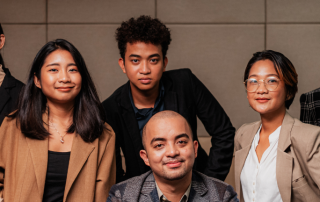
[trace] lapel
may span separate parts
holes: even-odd
[[[73,183],[77,177],[90,155],[95,148],[94,144],[92,143],[87,143],[83,140],[79,134],[76,134],[73,140],[72,148],[71,151],[69,164],[66,183],[65,188],[64,201],[67,197]],[[98,142],[98,139],[94,140]]]
[[[204,182],[204,179],[195,172],[193,172],[192,175],[192,182],[189,197],[188,201],[206,202],[210,202],[204,196],[208,191],[208,189]],[[216,194],[217,193],[212,190],[208,193],[211,194],[210,193]],[[215,198],[211,196],[208,198],[212,199]]]
[[[282,125],[279,138],[277,154],[276,171],[276,177],[279,190],[283,201],[290,201],[291,199],[291,193],[292,175],[293,163],[293,159],[290,155],[286,153],[286,149],[291,145],[290,135],[294,123],[294,119],[287,113],[286,112]]]
[[[247,131],[243,131],[240,138],[238,139],[241,139],[240,145],[241,143],[241,149],[235,152],[235,177],[236,191],[238,194],[239,198],[241,198],[241,185],[240,178],[241,172],[243,168],[244,164],[249,152],[253,140],[261,124],[261,121],[259,121],[255,123]]]
[[[132,143],[134,150],[135,156],[136,154],[137,159],[140,159],[139,153],[141,148],[143,148],[142,141],[140,134],[138,123],[136,119],[132,105],[130,100],[129,95],[130,82],[128,81],[124,86],[123,90],[122,90],[120,98],[117,99],[117,102],[120,103],[121,107],[122,107],[121,114],[122,120],[124,120],[123,123],[126,129],[130,139],[125,139],[125,141],[129,141]],[[137,161],[140,162],[139,165],[141,171],[144,171],[145,165],[141,165],[141,161]],[[127,138],[129,137],[124,137]]]
[[[2,111],[4,107],[7,102],[11,97],[7,89],[9,89],[15,87],[15,80],[13,79],[12,78],[10,73],[8,69],[6,72],[6,76],[4,78],[2,85],[0,87],[0,93],[1,97],[0,102],[0,112]]]
[[[32,160],[34,169],[40,197],[42,198],[44,190],[47,169],[48,157],[48,137],[44,140],[39,140],[33,139],[26,137],[27,144],[29,148],[31,155]]]
[[[173,91],[172,90],[172,80],[166,76],[165,71],[162,77],[161,82],[163,83],[165,90],[164,102],[164,106],[165,110],[171,110],[177,112],[178,112],[178,108],[177,93]]]

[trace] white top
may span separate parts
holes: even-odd
[[[248,202],[258,201],[259,202],[282,202],[281,196],[279,190],[277,183],[276,176],[276,162],[278,142],[281,128],[280,125],[273,133],[269,135],[269,140],[270,146],[265,150],[259,163],[255,150],[259,143],[261,126],[260,127],[254,138],[249,153],[247,157],[243,168],[241,172],[240,178],[242,187],[243,196],[245,201]]]

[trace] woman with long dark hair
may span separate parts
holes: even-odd
[[[261,120],[253,123],[245,124],[238,129],[235,138],[235,172],[236,188],[240,201],[279,202],[296,202],[300,201],[313,202],[320,202],[320,127],[302,123],[297,119],[291,117],[287,111],[291,105],[297,91],[298,76],[294,67],[290,60],[281,53],[270,50],[255,53],[249,62],[245,70],[244,77],[244,82],[247,93],[247,97],[251,108],[260,114]]]
[[[71,43],[61,38],[47,43],[39,52],[34,59],[27,83],[19,99],[18,110],[5,119],[0,129],[0,197],[4,197],[4,202],[13,201],[41,201],[45,202],[58,201],[106,201],[110,187],[115,183],[115,157],[114,153],[115,137],[113,130],[109,125],[104,123],[104,114],[94,85],[81,54]]]
[[[0,52],[0,125],[1,127],[2,122],[6,115],[7,115],[16,109],[16,107],[20,91],[24,85],[23,83],[12,76],[8,68],[6,68],[1,54]],[[1,24],[0,25],[0,50],[2,50],[5,44],[5,37]]]

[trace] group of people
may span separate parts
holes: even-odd
[[[201,81],[188,69],[165,71],[168,63],[167,52],[171,40],[170,31],[161,21],[147,16],[141,16],[136,19],[132,18],[122,23],[116,31],[116,38],[120,53],[119,66],[127,76],[129,81],[114,92],[111,96],[101,103],[85,62],[79,51],[69,42],[63,39],[52,40],[42,47],[34,59],[25,85],[11,76],[0,54],[0,201],[9,202],[21,201],[45,202],[76,201],[141,202],[145,201],[162,202],[249,201],[296,202],[300,201],[315,202],[320,200],[320,127],[304,123],[290,116],[287,112],[295,97],[297,90],[298,76],[292,63],[281,53],[270,50],[254,53],[244,72],[244,85],[251,108],[260,114],[261,121],[242,125],[236,132],[223,108]],[[211,138],[211,148],[208,156],[198,141],[197,129],[197,116],[201,121]],[[235,150],[235,189],[223,181],[229,172]],[[0,24],[0,50],[4,45],[5,37]],[[125,160],[125,172],[122,163],[122,153]]]

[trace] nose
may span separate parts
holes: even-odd
[[[256,92],[260,94],[263,94],[268,92],[268,88],[267,90],[264,80],[259,80],[259,84],[258,88]]]
[[[59,72],[59,82],[66,83],[71,82],[70,75],[69,75],[67,70],[63,70]]]
[[[176,145],[174,144],[169,144],[166,148],[166,156],[169,157],[173,158],[180,155],[180,153]]]
[[[141,65],[139,70],[141,71],[138,71],[142,74],[150,74],[151,70],[149,67],[148,62],[144,61],[140,63],[142,64]]]

